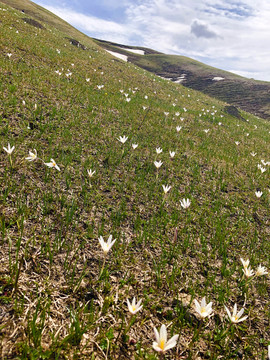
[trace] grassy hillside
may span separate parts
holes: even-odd
[[[226,104],[178,84],[168,82],[130,64],[114,58],[88,38],[41,8],[25,1],[14,0],[11,7],[0,1],[0,94],[1,98],[0,117],[0,180],[0,352],[3,359],[266,359],[270,325],[269,274],[261,275],[257,270],[260,264],[269,270],[269,202],[270,123],[242,111],[242,120],[229,116],[224,110]],[[160,329],[162,325],[166,326],[169,338],[179,333],[175,346],[164,353],[156,351],[154,328]],[[231,311],[235,303],[244,310],[245,320],[237,324],[231,323],[224,306]],[[194,305],[205,296],[213,309],[210,317],[201,318]],[[128,310],[127,299],[132,302],[133,297],[141,301],[142,308],[134,315]],[[99,240],[101,235],[106,242],[111,235],[115,242],[109,251],[103,251]],[[240,258],[249,259],[251,267],[258,275],[247,276]],[[164,350],[165,343],[161,340],[159,347]],[[162,163],[159,169],[155,166],[154,161]],[[163,186],[172,187],[165,193]]]
[[[182,56],[161,54],[152,50],[138,47],[127,47],[113,43],[94,39],[96,42],[105,48],[110,50],[119,52],[128,56],[129,61],[143,68],[160,76],[177,81],[181,75],[185,74],[181,83],[185,86],[189,88],[201,91],[220,100],[225,101],[244,110],[269,120],[270,118],[270,100],[269,96],[270,90],[270,83],[245,78],[232,73],[209,66],[190,58]],[[141,49],[145,51],[145,55],[140,55],[129,52],[125,48]],[[223,78],[223,80],[213,82],[213,78]]]

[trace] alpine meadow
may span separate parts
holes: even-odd
[[[112,360],[169,359],[173,360],[236,359],[266,360],[270,358],[270,181],[270,122],[242,110],[235,117],[226,110],[231,105],[177,83],[170,82],[110,54],[97,43],[45,9],[27,0],[0,0],[0,182],[0,359],[45,360]]]

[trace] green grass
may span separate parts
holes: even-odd
[[[0,147],[16,146],[10,157],[3,149],[0,154],[0,180],[0,345],[3,359],[159,359],[152,346],[154,336],[153,327],[167,326],[169,337],[179,333],[178,345],[164,354],[166,359],[265,359],[269,342],[269,275],[244,279],[240,258],[249,259],[253,270],[260,264],[269,269],[269,168],[263,173],[256,167],[261,160],[270,161],[269,139],[270,123],[243,112],[242,116],[250,121],[238,120],[224,113],[224,103],[176,84],[169,83],[129,64],[113,58],[91,40],[74,29],[70,30],[57,19],[58,27],[47,21],[48,12],[37,7],[37,18],[47,30],[40,30],[22,20],[26,15],[0,2],[1,19],[0,62],[1,124]],[[213,316],[202,323],[194,307],[194,299],[201,300],[203,296],[213,303]],[[231,327],[223,305],[231,310],[235,302],[249,319]],[[142,299],[143,309],[133,317],[128,311],[126,299]],[[111,233],[116,242],[105,257],[98,240],[101,235],[106,241]],[[86,46],[86,51],[69,43],[67,37],[76,39]],[[183,209],[179,203],[185,197],[192,201],[189,209]],[[25,159],[35,148],[38,158],[31,162]],[[55,159],[61,171],[44,165]],[[123,144],[116,139],[125,134],[129,139]],[[161,185],[173,186],[165,196]],[[162,166],[157,171],[154,160],[162,160]],[[91,179],[87,173],[89,169],[96,170]],[[254,196],[257,190],[264,192],[261,198]],[[175,158],[170,158],[169,151],[176,151]],[[158,147],[164,149],[160,155],[155,154]],[[26,5],[16,0],[17,7]],[[183,126],[178,133],[175,126]],[[131,99],[128,103],[124,93]]]

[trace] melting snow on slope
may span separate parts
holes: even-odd
[[[226,79],[222,77],[215,77],[211,80],[214,81],[220,81]]]
[[[174,82],[176,83],[180,83],[184,81],[185,79],[186,81],[186,74],[182,74],[181,76],[177,78]]]
[[[142,50],[129,48],[124,48],[124,50],[135,53],[136,54],[143,55],[146,53]]]
[[[116,57],[121,59],[126,62],[128,61],[128,56],[118,53],[112,51],[106,50],[107,52]]]

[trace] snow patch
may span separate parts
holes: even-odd
[[[126,62],[128,61],[128,56],[118,53],[112,51],[106,50],[107,52],[116,57]]]
[[[214,81],[220,81],[226,79],[222,77],[215,77],[211,80]]]
[[[177,78],[174,82],[177,83],[182,83],[185,79],[186,81],[186,74],[182,74],[181,76]]]
[[[145,51],[137,49],[127,48],[123,48],[124,50],[137,54],[141,55],[145,55]]]

